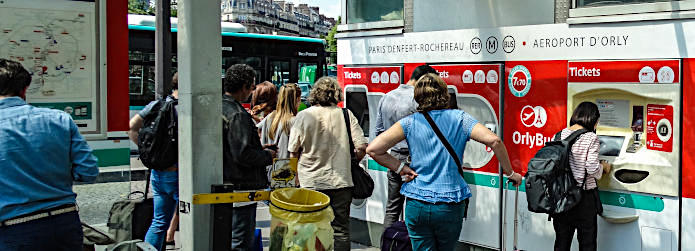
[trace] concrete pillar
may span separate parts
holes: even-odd
[[[206,193],[211,192],[211,184],[222,184],[222,136],[221,103],[222,98],[221,75],[221,53],[220,0],[178,0],[178,44],[179,98],[179,188],[180,202],[179,206],[182,250],[190,251],[199,250],[212,250],[212,211],[209,205],[191,205],[193,194]]]

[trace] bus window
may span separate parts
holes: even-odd
[[[155,92],[155,70],[154,65],[141,65],[135,64],[131,62],[130,66],[129,75],[129,82],[130,106],[143,106],[147,105],[150,101],[154,100]]]
[[[370,127],[370,112],[367,99],[366,90],[354,88],[349,88],[351,89],[346,89],[345,98],[345,104],[346,108],[350,110],[357,119],[364,133],[364,137],[369,137]]]
[[[299,78],[298,82],[307,83],[313,84],[316,80],[316,75],[318,63],[299,62],[298,65],[298,74]]]
[[[270,63],[271,73],[272,73],[271,78],[271,82],[277,86],[278,88],[283,85],[287,83],[289,83],[290,73],[290,63],[287,61],[271,61]]]
[[[498,123],[492,106],[485,100],[481,97],[476,95],[471,95],[459,94],[456,98],[458,109],[464,110],[468,114],[477,119],[479,123],[485,126],[495,133],[497,133]],[[465,153],[463,161],[463,166],[470,168],[479,168],[484,166],[492,159],[493,153],[484,145],[475,141],[469,141],[466,145]]]

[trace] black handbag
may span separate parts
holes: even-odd
[[[343,108],[342,110],[344,119],[346,125],[348,136],[350,149],[350,155],[352,179],[354,185],[352,193],[352,197],[355,199],[365,199],[371,196],[373,192],[374,188],[374,182],[373,180],[367,171],[360,167],[359,162],[355,155],[355,149],[354,144],[352,139],[350,121],[347,109]]]

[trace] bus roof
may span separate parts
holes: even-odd
[[[221,35],[231,37],[251,38],[262,39],[269,39],[290,41],[305,42],[316,43],[320,43],[325,44],[325,40],[321,39],[300,37],[273,35],[264,34],[246,33],[226,32],[222,32]],[[129,30],[133,30],[154,31],[155,27],[148,26],[132,25],[128,25]],[[177,28],[172,28],[172,32],[177,32]]]
[[[222,22],[222,29],[221,36],[248,38],[280,40],[301,42],[318,43],[325,44],[325,40],[321,39],[289,36],[273,35],[264,34],[246,33],[246,29],[243,25],[236,23]],[[128,17],[128,28],[132,30],[155,31],[154,23],[155,25],[154,16],[137,15],[129,14]],[[177,32],[177,18],[171,18],[172,32]]]

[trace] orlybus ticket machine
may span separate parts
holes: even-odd
[[[568,69],[569,82],[568,93],[568,120],[578,104],[584,101],[590,101],[597,104],[601,114],[597,131],[600,141],[600,159],[612,163],[613,169],[599,181],[599,188],[611,191],[626,191],[669,196],[678,196],[679,180],[679,150],[680,66],[679,60],[668,60],[648,61],[589,61],[569,62]]]

